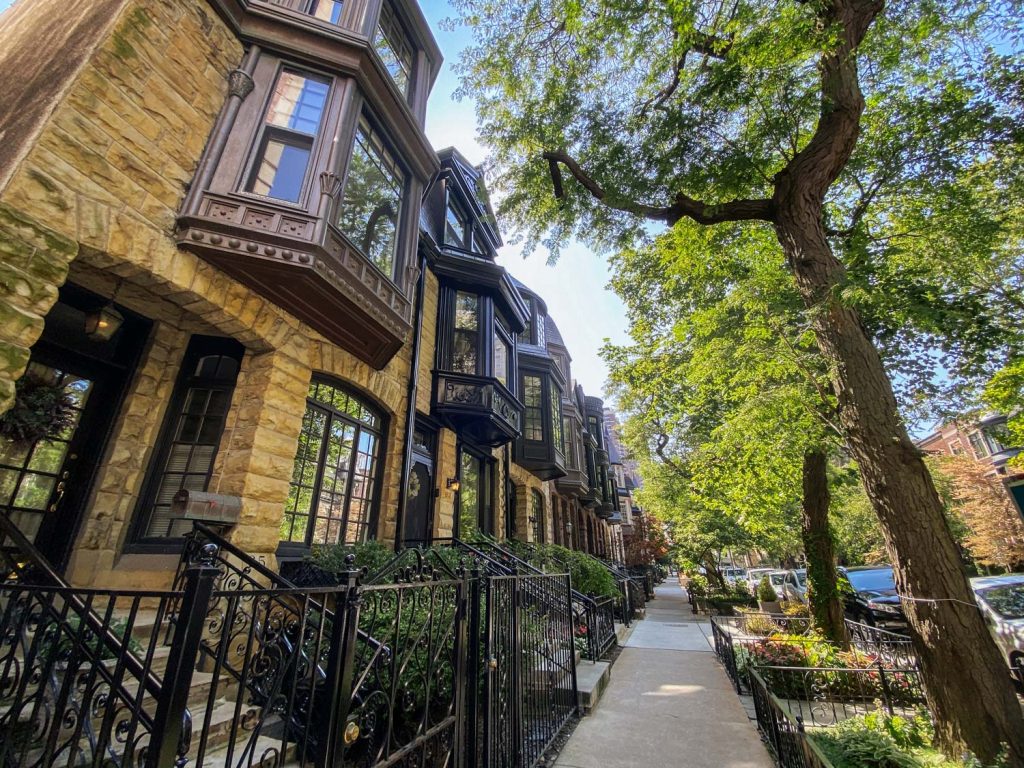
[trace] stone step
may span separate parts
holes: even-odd
[[[589,714],[597,705],[610,680],[612,666],[610,662],[598,661],[600,662],[583,662],[577,666],[576,672],[577,676],[578,704],[583,710],[585,714]]]

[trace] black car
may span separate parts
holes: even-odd
[[[839,572],[840,590],[843,596],[845,613],[850,620],[893,631],[904,631],[908,626],[895,585],[893,569],[889,566],[840,567]]]

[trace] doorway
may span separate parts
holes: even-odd
[[[20,390],[59,390],[63,392],[64,427],[57,433],[40,439],[15,440],[0,437],[0,509],[60,572],[65,568],[84,517],[86,503],[114,421],[119,411],[128,381],[134,371],[151,324],[121,307],[115,308],[122,322],[108,338],[86,332],[86,317],[102,308],[112,307],[106,299],[69,284],[61,289],[59,300],[47,316],[41,338],[32,349],[29,365],[20,383]]]
[[[436,433],[417,424],[413,437],[413,447],[412,462],[407,491],[407,502],[403,533],[404,546],[416,546],[422,544],[429,544],[433,536],[433,516],[435,492],[434,471],[434,456],[436,440]]]

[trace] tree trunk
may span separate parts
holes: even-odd
[[[949,756],[958,756],[968,749],[985,762],[992,762],[1005,742],[1010,751],[1010,766],[1024,766],[1024,716],[1011,684],[1009,672],[976,605],[938,494],[921,456],[900,419],[893,389],[880,357],[854,309],[844,306],[837,292],[844,282],[844,268],[832,252],[823,228],[822,199],[796,177],[780,173],[775,190],[776,230],[810,315],[819,348],[830,367],[842,426],[851,455],[857,461],[865,489],[879,518],[916,649],[920,657],[929,706],[935,717],[937,745]]]
[[[810,450],[805,453],[803,461],[803,489],[801,527],[801,534],[807,561],[808,602],[815,627],[827,638],[845,649],[849,644],[843,607],[839,594],[832,536],[829,529],[828,516],[830,500],[827,471],[827,457],[823,451]]]

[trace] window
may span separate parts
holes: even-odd
[[[194,335],[188,346],[163,425],[140,502],[138,539],[178,539],[191,528],[191,522],[173,516],[171,506],[174,495],[181,489],[204,492],[208,487],[217,451],[223,432],[244,349],[234,340]]]
[[[533,538],[533,543],[543,543],[545,526],[544,523],[544,503],[542,494],[536,490],[531,490],[531,501],[530,520],[532,528]]]
[[[540,347],[546,347],[546,341],[545,317],[538,309],[535,326],[536,326],[536,345]]]
[[[364,118],[359,121],[337,225],[354,244],[390,278],[393,272],[398,236],[398,223],[406,181],[406,176],[379,134],[375,132]]]
[[[384,1],[374,44],[377,51],[392,79],[404,96],[408,98],[413,66],[413,50],[408,37],[396,16],[391,3]]]
[[[490,533],[491,502],[492,462],[468,449],[464,448],[460,450],[458,506],[459,511],[457,536],[464,539],[474,539],[477,533]]]
[[[495,329],[493,338],[494,348],[494,377],[503,385],[507,387],[510,376],[509,366],[511,358],[509,348],[509,344],[503,337],[499,331]]]
[[[975,431],[970,433],[968,439],[977,459],[985,458],[988,454],[986,443],[980,431]]]
[[[314,0],[313,4],[308,13],[317,18],[335,24],[339,24],[343,4],[342,0]]]
[[[471,246],[470,230],[467,218],[453,201],[448,204],[446,211],[445,238],[445,244],[468,250]]]
[[[523,344],[533,344],[533,316],[534,303],[532,299],[527,299],[527,306],[528,308],[526,324],[522,337]]]
[[[257,157],[248,185],[248,190],[260,195],[290,202],[298,202],[306,178],[315,139],[320,126],[329,90],[329,82],[309,75],[285,70],[279,76],[268,105]]]
[[[557,451],[564,457],[565,455],[565,448],[563,426],[561,414],[561,396],[560,391],[554,381],[549,379],[549,405],[551,413],[552,435],[554,445]]]
[[[452,371],[468,374],[476,374],[477,370],[479,335],[479,325],[478,316],[479,300],[476,295],[460,291],[456,293],[452,362]]]
[[[383,425],[379,413],[352,393],[323,379],[314,378],[309,389],[280,537],[281,541],[305,545],[361,542],[370,537],[375,507]]]
[[[543,441],[542,383],[539,376],[523,376],[523,402],[525,407],[524,416],[524,439],[534,441]]]

